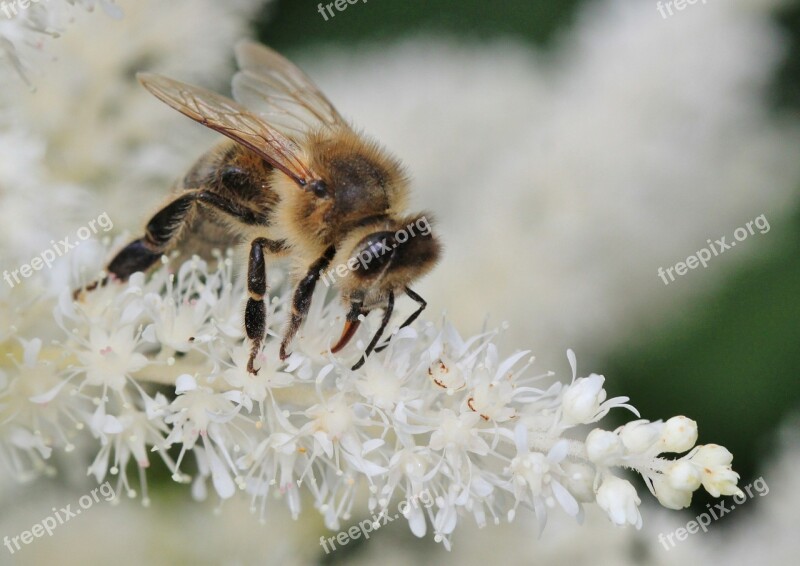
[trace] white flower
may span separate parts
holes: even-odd
[[[466,383],[463,374],[457,364],[446,355],[443,355],[431,365],[428,370],[428,374],[437,386],[451,391],[455,391],[464,387]]]
[[[379,362],[374,357],[366,361],[364,372],[364,376],[357,381],[356,387],[363,396],[380,409],[390,411],[395,407],[397,403],[406,399],[403,388],[404,379]]]
[[[147,506],[150,502],[147,487],[146,469],[151,465],[148,453],[151,449],[158,452],[162,460],[173,473],[177,473],[177,467],[166,451],[168,447],[164,439],[169,430],[162,419],[149,417],[147,412],[123,409],[118,417],[107,417],[101,430],[93,428],[92,432],[101,438],[101,448],[88,470],[95,478],[98,483],[102,483],[108,473],[119,476],[119,483],[129,497],[136,497],[137,493],[128,478],[127,471],[128,463],[132,457],[139,471],[139,476],[142,493],[142,503]],[[160,394],[153,403],[166,407],[166,400]],[[121,493],[118,487],[114,492]]]
[[[607,474],[604,478],[597,492],[597,503],[608,515],[611,521],[618,526],[624,526],[631,525],[638,529],[642,527],[642,519],[638,507],[641,502],[632,484],[626,480]]]
[[[467,412],[459,415],[448,409],[442,412],[440,421],[431,436],[429,447],[434,450],[461,450],[474,452],[478,454],[487,454],[489,447],[479,436],[477,426],[481,420],[480,415]]]
[[[528,431],[521,423],[515,427],[514,433],[517,455],[512,459],[509,470],[515,483],[515,494],[518,502],[527,502],[533,505],[540,523],[540,532],[543,528],[546,518],[545,507],[553,507],[555,502],[559,503],[566,513],[572,516],[577,516],[581,509],[575,497],[564,485],[569,485],[566,473],[561,466],[569,451],[567,439],[557,442],[546,454],[530,451]],[[516,507],[508,516],[513,517]]]
[[[476,377],[480,377],[480,381],[472,391],[472,396],[467,400],[468,408],[477,413],[485,420],[491,420],[499,422],[504,422],[516,417],[516,412],[511,406],[515,391],[511,381],[507,379],[492,381],[487,370],[476,372]]]
[[[172,432],[167,439],[168,443],[179,443],[186,449],[192,449],[200,436],[206,436],[212,423],[221,423],[231,419],[236,413],[236,407],[225,397],[215,393],[210,387],[198,387],[191,376],[185,375],[176,379],[176,392],[179,396],[170,404],[170,414],[164,419],[164,423],[173,425]]]
[[[601,403],[605,401],[606,393],[603,387],[605,377],[593,374],[585,378],[579,378],[565,390],[562,400],[562,405],[566,419],[571,422],[582,424],[587,424],[597,420],[600,410]]]
[[[568,356],[572,371],[574,381],[563,391],[561,404],[564,417],[563,421],[566,426],[577,424],[589,424],[597,421],[604,417],[613,407],[626,407],[636,413],[635,409],[626,404],[628,397],[618,397],[606,401],[606,393],[603,387],[605,379],[602,375],[592,374],[588,377],[576,379],[577,371],[577,366],[574,353],[569,349]]]
[[[698,466],[701,471],[702,483],[705,488],[712,496],[717,497],[721,495],[742,495],[741,491],[736,485],[740,475],[733,471],[731,467],[733,456],[726,448],[713,444],[698,447],[697,451],[692,455],[688,457],[689,461]]]
[[[73,442],[84,424],[80,420],[88,415],[88,403],[75,397],[76,389],[64,382],[56,362],[42,358],[42,341],[36,338],[29,341],[21,340],[23,359],[21,363],[16,362],[10,376],[0,369],[0,460],[8,466],[17,478],[24,480],[51,469],[44,462],[51,456],[52,446],[58,445],[70,452],[74,447]]]
[[[272,390],[291,386],[296,379],[293,375],[284,371],[280,371],[280,366],[274,363],[278,355],[278,344],[274,342],[267,346],[262,354],[256,358],[260,366],[259,374],[254,375],[247,370],[247,364],[251,350],[247,344],[235,346],[229,353],[233,367],[224,370],[223,375],[224,380],[232,387],[239,390],[251,401],[260,404],[262,415],[265,410],[263,405],[272,395]]]
[[[412,494],[428,493],[435,506],[407,509],[403,514],[415,536],[423,536],[431,527],[434,538],[447,548],[458,524],[468,515],[479,525],[514,519],[520,507],[532,508],[542,530],[553,508],[581,520],[584,504],[596,501],[616,524],[641,525],[637,495],[631,484],[612,475],[615,468],[624,467],[640,473],[664,506],[684,506],[701,482],[711,493],[732,493],[737,475],[730,470],[730,454],[719,447],[699,447],[676,462],[659,458],[660,452],[690,447],[697,435],[693,421],[681,417],[664,423],[638,420],[610,432],[597,427],[581,440],[575,425],[596,421],[617,406],[633,410],[626,398],[606,399],[601,375],[577,379],[575,355],[569,350],[572,384],[540,384],[553,374],[530,371],[534,359],[523,349],[503,359],[495,343],[499,329],[464,340],[447,321],[437,325],[421,321],[394,334],[387,350],[372,354],[359,371],[351,369],[377,319],[369,316],[349,350],[333,356],[329,350],[342,307],[319,296],[288,361],[280,363],[276,348],[290,302],[288,285],[271,301],[266,342],[259,359],[261,370],[254,376],[245,370],[249,344],[233,326],[245,292],[243,280],[235,280],[229,256],[220,255],[217,268],[193,258],[171,274],[167,263],[147,277],[137,274],[124,284],[112,283],[76,304],[66,293],[48,299],[60,337],[47,349],[39,339],[24,343],[24,360],[5,367],[0,378],[0,457],[7,464],[21,451],[26,455],[26,474],[45,472],[53,449],[69,450],[78,435],[97,451],[87,468],[97,481],[116,476],[119,490],[148,504],[147,481],[151,450],[157,452],[177,483],[191,483],[191,495],[201,500],[213,493],[223,501],[246,491],[263,520],[278,498],[296,519],[302,512],[301,490],[307,492],[329,528],[337,530],[353,516],[360,484],[369,487],[368,511],[388,514],[391,502]],[[148,383],[172,388],[174,399],[145,391]],[[186,457],[193,458],[198,472],[191,477],[183,470]],[[140,489],[133,487],[128,468],[138,471]]]
[[[86,347],[77,352],[78,361],[85,367],[85,383],[89,385],[108,387],[117,391],[121,391],[130,375],[140,370],[148,364],[148,359],[142,354],[136,351],[138,344],[138,338],[135,334],[135,329],[131,324],[117,328],[113,333],[108,333],[103,328],[93,326],[90,330]]]
[[[186,299],[179,306],[172,297],[164,299],[154,294],[149,294],[145,301],[146,308],[153,310],[151,316],[156,322],[148,327],[149,333],[144,336],[151,341],[157,342],[178,352],[185,353],[191,349],[193,344],[197,338],[198,332],[207,318],[209,305],[202,300],[192,299]]]

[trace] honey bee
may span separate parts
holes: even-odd
[[[360,367],[371,352],[385,348],[388,342],[378,346],[392,314],[396,297],[404,293],[419,305],[400,327],[410,325],[426,307],[426,302],[408,286],[432,269],[441,254],[440,240],[429,230],[401,242],[394,236],[406,226],[428,220],[424,214],[405,214],[409,183],[398,160],[352,128],[304,72],[276,52],[252,41],[241,41],[234,50],[239,69],[232,81],[233,100],[205,89],[151,73],[138,73],[137,78],[151,94],[190,118],[230,138],[203,155],[176,186],[170,201],[151,217],[142,236],[124,247],[106,266],[107,277],[84,288],[90,290],[111,280],[125,281],[135,272],[147,270],[169,251],[250,244],[246,278],[248,297],[244,312],[245,333],[251,344],[247,370],[257,375],[254,365],[266,332],[267,258],[287,257],[291,263],[293,292],[290,313],[280,347],[280,360],[288,358],[288,347],[308,313],[315,285],[330,266],[354,265],[354,258],[371,258],[336,281],[347,313],[342,334],[331,350],[335,354],[347,345],[363,319],[374,309],[383,309],[382,323],[353,369]]]

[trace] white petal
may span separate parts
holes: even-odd
[[[577,363],[575,354],[572,349],[567,349],[567,355],[572,371],[572,381],[574,382],[576,378],[577,374]]]
[[[414,535],[420,538],[425,536],[427,529],[427,525],[424,512],[420,506],[409,506],[406,517],[411,531]]]
[[[236,488],[229,471],[217,455],[215,451],[210,448],[210,442],[207,446],[207,451],[213,484],[216,491],[222,499],[228,499],[234,495]]]
[[[186,374],[181,374],[176,380],[176,394],[180,394],[197,389],[197,385],[196,381],[192,375]]]
[[[503,378],[520,359],[530,354],[530,349],[525,351],[521,351],[513,355],[505,360],[498,368],[497,372],[495,373],[494,380],[497,381]]]
[[[556,463],[560,462],[566,458],[569,450],[569,446],[566,439],[562,439],[555,444],[550,450],[547,455],[547,459],[551,461]]]
[[[577,501],[567,489],[562,486],[558,481],[551,481],[551,488],[556,499],[567,514],[574,517],[578,514],[579,506]]]

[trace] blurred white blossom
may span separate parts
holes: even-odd
[[[0,242],[7,262],[26,261],[49,246],[50,239],[62,238],[87,221],[87,212],[100,205],[120,228],[133,228],[141,222],[140,214],[156,204],[195,159],[213,143],[214,137],[175,112],[166,111],[134,80],[136,71],[154,71],[222,90],[227,89],[232,48],[236,41],[250,34],[250,22],[269,0],[238,0],[223,3],[212,0],[115,0],[125,17],[116,19],[84,9],[82,5],[99,3],[53,0],[30,6],[57,18],[63,9],[69,21],[63,34],[35,41],[23,18],[10,20],[0,16],[0,34],[12,29],[22,35],[21,44],[34,44],[33,53],[41,56],[30,60],[30,81],[37,88],[32,92],[12,67],[0,64],[0,153],[5,156],[0,165]]]
[[[111,0],[36,0],[25,3],[7,2],[1,5],[4,17],[0,19],[0,64],[5,67],[4,71],[13,70],[27,85],[31,85],[29,74],[35,70],[35,62],[46,58],[46,46],[48,40],[60,38],[68,26],[74,22],[79,11],[92,13],[99,4],[107,15],[119,19],[124,12]]]
[[[301,61],[342,112],[404,159],[414,179],[415,204],[434,209],[447,250],[440,265],[420,287],[463,328],[479,328],[488,312],[493,320],[510,322],[510,335],[559,353],[571,344],[592,357],[614,346],[643,340],[685,309],[688,298],[715,289],[733,269],[763,252],[776,236],[763,237],[703,270],[699,268],[666,289],[656,270],[674,264],[761,213],[780,227],[797,205],[800,164],[796,157],[800,134],[796,116],[776,114],[770,107],[770,83],[786,53],[780,30],[771,19],[776,0],[728,0],[711,3],[664,21],[653,2],[630,0],[585,2],[575,22],[546,53],[510,41],[476,45],[448,39],[419,37],[391,46],[379,44],[356,51],[322,48]],[[545,351],[543,361],[556,363]]]

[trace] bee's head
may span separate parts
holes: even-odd
[[[342,250],[337,254],[326,276],[340,287],[343,301],[350,309],[354,306],[363,313],[385,306],[390,293],[401,295],[406,287],[433,268],[441,253],[441,243],[433,233],[428,215],[421,214],[390,222],[384,221],[377,225],[363,227],[351,234]],[[355,333],[353,327],[348,334]],[[345,345],[340,342],[339,347]]]
[[[373,303],[381,303],[390,290],[401,292],[403,288],[432,269],[439,257],[441,248],[438,238],[433,234],[432,227],[426,215],[420,215],[397,220],[391,228],[385,226],[362,235],[351,248],[347,262],[349,279],[343,287],[351,302],[363,297],[365,308],[370,308]]]

